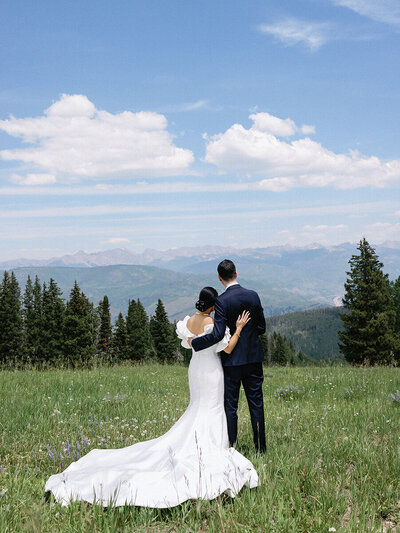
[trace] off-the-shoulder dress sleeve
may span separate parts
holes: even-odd
[[[228,327],[226,327],[225,333],[223,339],[216,344],[213,346],[215,346],[216,352],[220,352],[224,350],[228,345],[231,337],[230,332]],[[207,334],[211,332],[213,329],[214,325],[212,324],[207,324],[204,329],[204,333],[202,334]]]
[[[179,339],[181,339],[181,344],[184,348],[191,349],[191,347],[188,343],[188,338],[196,336],[187,328],[187,322],[191,316],[187,315],[184,319],[177,322],[176,327],[176,332]],[[220,352],[224,350],[228,345],[229,341],[231,337],[228,326],[226,327],[225,334],[222,340],[218,342],[215,346],[216,352]],[[204,331],[201,335],[197,336],[200,337],[211,332],[214,326],[213,324],[208,324],[204,327]]]
[[[176,327],[176,332],[179,339],[181,339],[181,344],[184,348],[191,349],[190,345],[188,344],[187,340],[189,337],[193,337],[193,334],[188,330],[187,326],[187,322],[190,317],[188,314],[184,319],[177,322]]]

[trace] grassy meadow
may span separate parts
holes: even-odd
[[[215,501],[191,501],[175,508],[162,510],[132,507],[104,508],[80,502],[65,507],[45,498],[44,485],[49,475],[63,469],[75,459],[93,448],[118,448],[163,434],[184,411],[189,399],[186,366],[149,364],[140,366],[101,367],[93,370],[7,371],[0,372],[0,533],[25,531],[50,532],[229,532],[261,532],[396,531],[396,523],[400,524],[400,402],[392,401],[391,395],[400,391],[400,369],[331,367],[295,368],[265,368],[264,390],[267,437],[267,453],[258,457],[252,448],[250,419],[243,392],[241,392],[239,438],[240,450],[255,464],[262,486],[251,490],[244,488],[234,500],[225,495]]]

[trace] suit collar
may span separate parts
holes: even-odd
[[[237,283],[237,284],[232,285],[226,288],[226,291],[242,287],[240,285],[240,284]]]

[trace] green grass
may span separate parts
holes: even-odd
[[[251,490],[244,488],[234,500],[226,496],[213,501],[191,501],[175,508],[164,510],[129,507],[107,509],[77,501],[64,509],[52,500],[46,501],[43,490],[48,476],[66,467],[74,458],[60,459],[68,440],[76,453],[78,439],[82,454],[95,447],[120,447],[163,434],[183,412],[188,402],[187,367],[151,364],[140,366],[125,366],[87,370],[20,371],[0,373],[0,467],[0,529],[1,533],[22,531],[55,532],[170,532],[326,532],[333,527],[338,531],[394,531],[400,520],[400,405],[391,401],[391,394],[400,390],[400,368],[266,368],[264,389],[268,452],[262,457],[255,456],[251,443],[251,430],[247,406],[241,393],[239,439],[242,452],[253,462],[260,476],[261,486]],[[274,391],[291,384],[301,391],[293,397],[274,398]],[[55,456],[53,463],[47,445]]]

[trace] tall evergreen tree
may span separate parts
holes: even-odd
[[[42,287],[38,275],[36,275],[33,287],[33,302],[34,316],[32,336],[33,342],[33,355],[34,353],[33,362],[36,364],[40,364],[44,362],[45,358],[45,352],[43,338],[43,298]]]
[[[395,281],[391,282],[389,286],[390,294],[392,301],[392,306],[394,310],[396,315],[395,324],[395,330],[400,333],[400,275]]]
[[[134,336],[135,322],[135,313],[137,302],[133,299],[128,301],[128,307],[126,319],[127,344],[127,358],[131,360],[135,360],[135,353],[133,347],[131,344],[131,340]]]
[[[112,350],[112,335],[111,318],[109,301],[107,296],[105,295],[99,303],[98,310],[99,320],[100,324],[97,342],[97,348],[98,352],[104,355],[110,355]]]
[[[21,304],[21,293],[18,282],[13,271],[11,275],[5,270],[0,288],[0,363],[17,364],[22,362],[23,340],[23,322]]]
[[[155,352],[158,359],[165,362],[171,362],[173,359],[176,352],[176,340],[164,306],[162,301],[159,298],[156,308],[154,316],[151,317],[150,324],[150,331]]]
[[[23,344],[24,358],[29,361],[33,361],[35,354],[34,346],[35,344],[34,334],[35,320],[35,315],[33,299],[33,284],[30,275],[28,275],[23,298]]]
[[[395,345],[395,336],[394,332],[395,320],[395,312],[392,307],[388,286],[387,277],[382,270],[383,265],[379,260],[374,250],[369,244],[364,237],[358,245],[359,254],[352,256],[349,262],[351,268],[347,273],[348,277],[344,287],[346,291],[343,300],[343,304],[348,313],[341,313],[340,316],[344,330],[339,332],[339,347],[348,362],[355,364],[386,364],[392,362]]]
[[[94,307],[80,289],[76,281],[71,291],[69,299],[66,306],[65,317],[63,328],[63,338],[64,342],[63,347],[64,357],[66,361],[74,367],[81,366],[85,366],[92,363],[95,350],[95,314]]]
[[[146,312],[139,298],[136,303],[133,305],[131,319],[129,326],[128,335],[128,346],[130,359],[141,360],[145,358],[149,355],[151,348],[151,344],[149,320]]]
[[[113,350],[113,354],[116,359],[120,360],[124,360],[128,358],[127,348],[128,346],[128,338],[125,320],[121,312],[120,312],[114,326],[112,341]]]
[[[50,363],[55,363],[60,361],[63,357],[63,339],[62,334],[65,311],[65,305],[62,296],[62,292],[53,278],[50,278],[48,287],[43,283],[42,302],[42,336],[46,361]]]
[[[272,346],[271,355],[272,363],[274,364],[283,366],[287,364],[289,355],[288,351],[288,347],[286,343],[285,338],[279,333],[274,332],[272,336]]]
[[[389,284],[389,288],[391,297],[392,304],[392,308],[394,311],[396,316],[394,330],[395,328],[395,342],[394,357],[398,366],[400,363],[400,275],[397,279]]]

